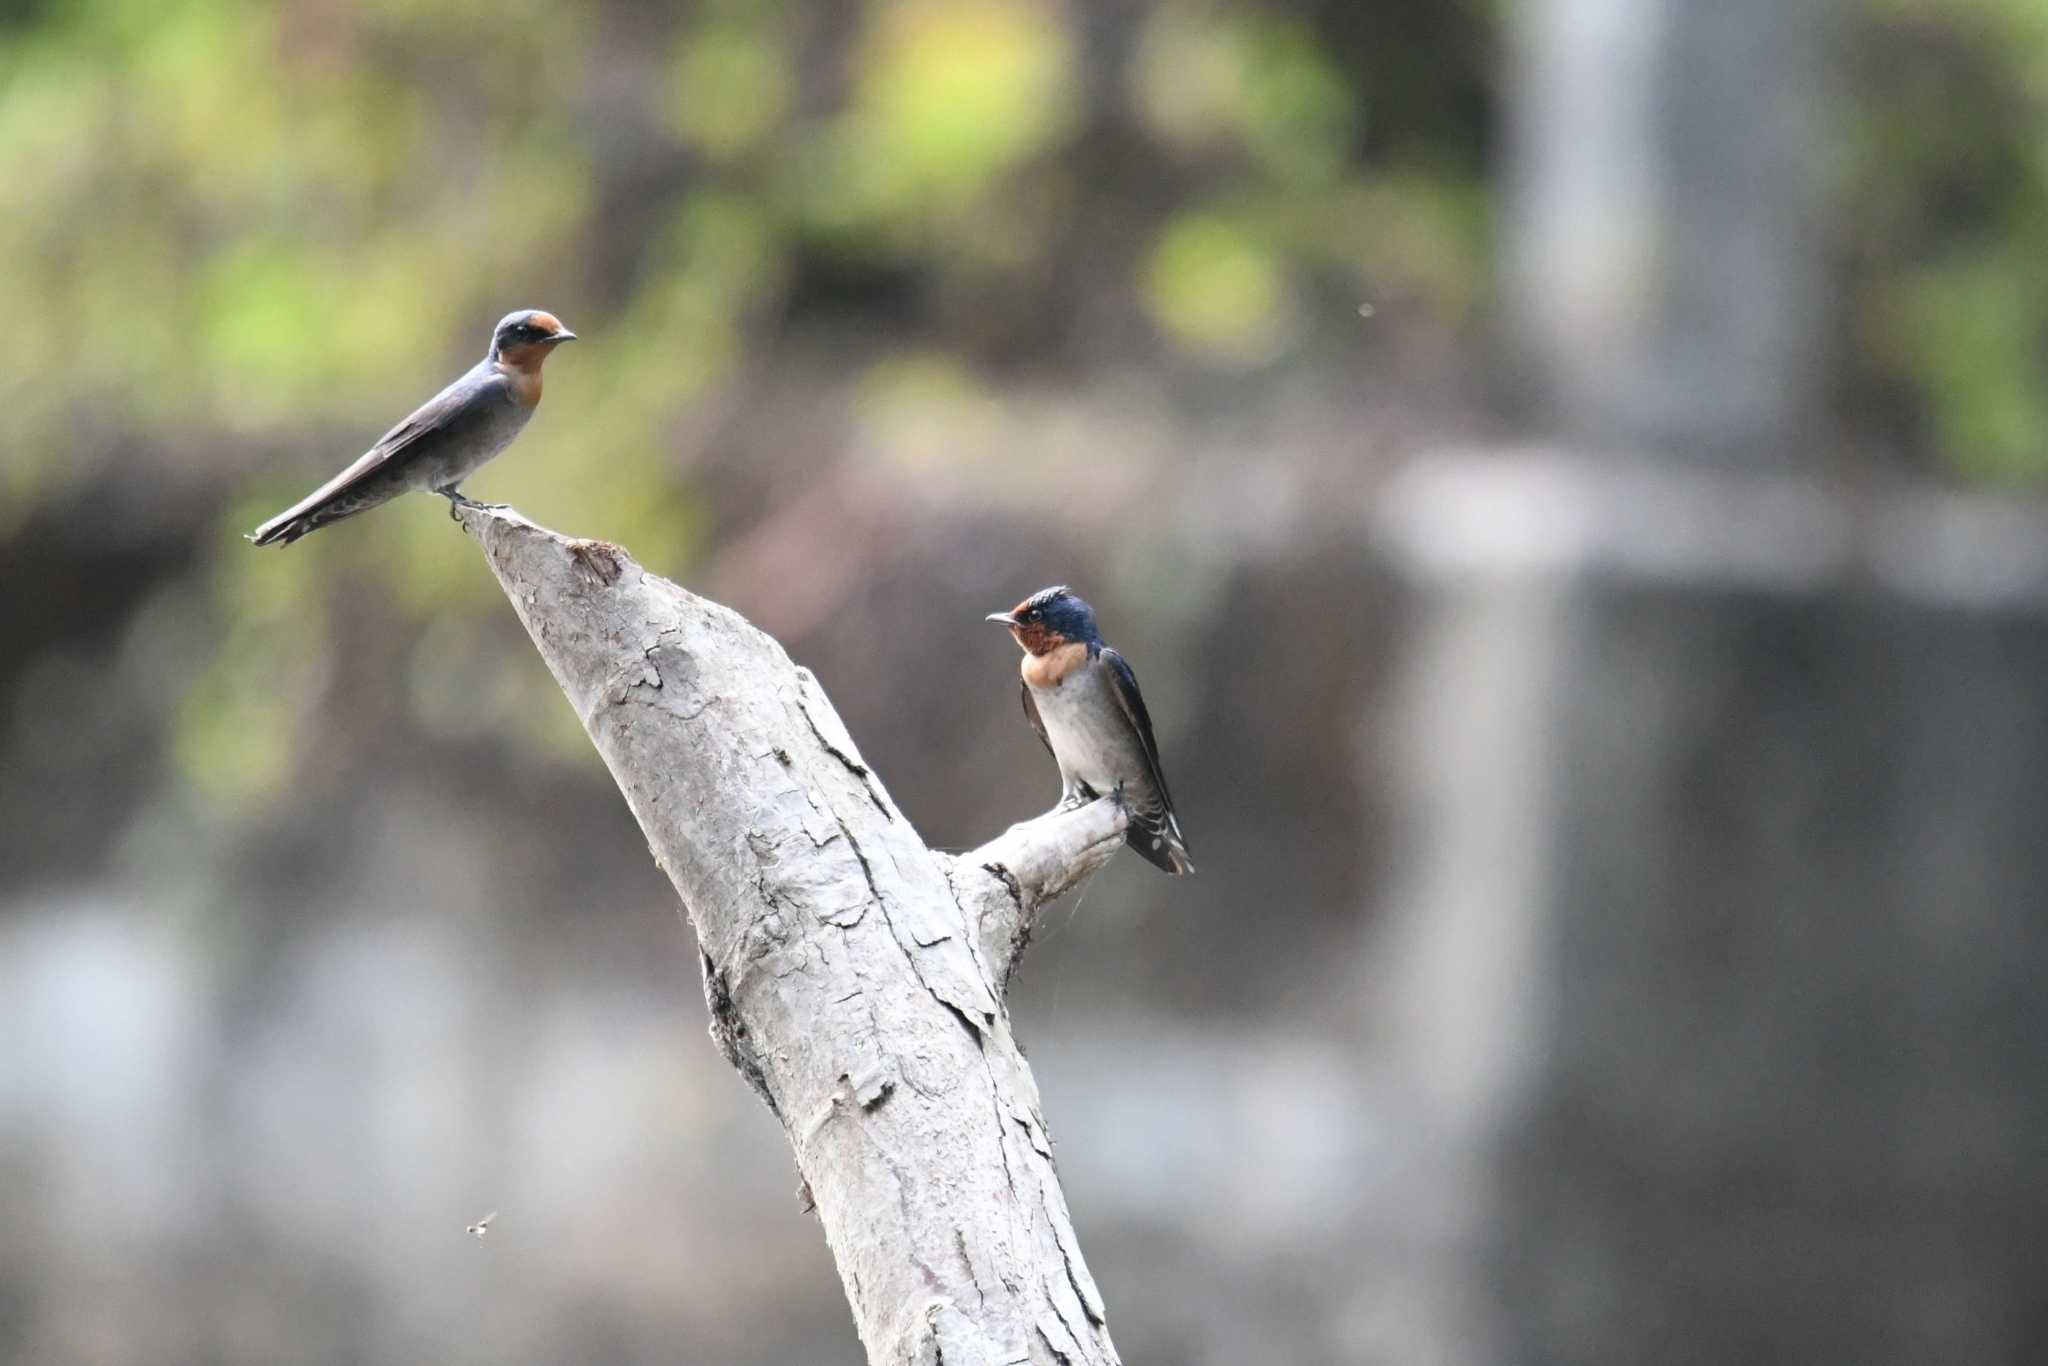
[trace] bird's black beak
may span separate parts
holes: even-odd
[[[549,338],[551,342],[558,343],[572,341],[578,339],[575,333],[564,328]]]
[[[1009,628],[1018,625],[1014,613],[1008,612],[989,613],[983,620],[987,621],[1002,624]]]

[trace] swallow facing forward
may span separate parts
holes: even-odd
[[[487,357],[379,439],[373,447],[333,479],[247,537],[256,545],[289,544],[314,530],[382,504],[404,492],[428,489],[450,499],[451,508],[473,502],[461,494],[459,484],[516,438],[533,413],[542,393],[541,366],[556,345],[576,339],[553,315],[536,309],[510,313],[496,326]]]
[[[1151,722],[1132,670],[1119,653],[1102,642],[1091,607],[1064,587],[1051,587],[1031,596],[1011,611],[991,614],[985,619],[1005,625],[1023,649],[1021,696],[1024,713],[1058,764],[1063,790],[1062,807],[1076,806],[1103,795],[1118,795],[1130,814],[1127,844],[1170,875],[1194,872],[1161,767]]]

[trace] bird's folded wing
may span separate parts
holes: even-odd
[[[1162,770],[1152,724],[1133,672],[1128,664],[1116,650],[1105,646],[1100,652],[1100,658],[1108,668],[1117,702],[1140,739],[1150,776],[1170,820],[1173,814],[1173,803]]]
[[[1057,761],[1058,757],[1051,744],[1044,724],[1041,718],[1029,684],[1020,680],[1020,692],[1022,708],[1027,720],[1051,756]]]
[[[353,488],[425,438],[463,426],[482,410],[478,400],[500,396],[492,392],[492,385],[502,390],[505,381],[494,375],[483,376],[473,370],[451,384],[382,436],[367,452],[276,520],[284,520],[319,506]]]

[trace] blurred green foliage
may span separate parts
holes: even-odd
[[[498,716],[555,715],[560,753],[586,754],[565,711],[516,694],[518,640],[477,627],[503,615],[471,549],[423,499],[275,554],[252,554],[235,536],[324,477],[473,358],[495,317],[519,305],[552,307],[588,339],[551,365],[541,421],[476,487],[566,526],[604,530],[656,565],[685,568],[708,532],[691,468],[704,438],[692,418],[811,327],[896,319],[868,354],[846,353],[855,420],[876,423],[919,461],[946,458],[918,429],[988,419],[982,368],[1024,362],[1053,371],[1088,356],[1072,304],[1109,293],[1158,346],[1132,363],[1257,368],[1300,353],[1320,314],[1346,317],[1358,298],[1403,296],[1456,322],[1468,319],[1487,255],[1483,216],[1416,205],[1479,204],[1477,160],[1434,154],[1461,132],[1416,126],[1376,169],[1364,141],[1372,97],[1333,48],[1347,21],[1278,7],[1165,2],[1119,9],[1033,0],[887,0],[827,7],[716,0],[667,13],[633,3],[70,0],[0,13],[0,256],[9,263],[10,328],[0,536],[142,467],[202,510],[193,534],[212,605],[199,674],[176,682],[173,753],[182,774],[217,801],[260,801],[288,780],[352,640],[349,624],[370,611],[398,650],[406,723],[452,737]],[[471,677],[448,674],[448,632],[462,633]]]
[[[713,533],[696,472],[709,443],[746,441],[700,420],[783,358],[825,337],[848,381],[850,421],[871,422],[916,465],[948,457],[918,432],[986,421],[1003,372],[1076,373],[1098,364],[1105,321],[1120,363],[1198,374],[1355,363],[1356,307],[1481,348],[1490,294],[1496,4],[1489,1],[881,0],[812,6],[733,0],[691,4],[266,0],[71,0],[0,8],[0,253],[9,281],[0,539],[145,469],[168,517],[184,516],[212,602],[210,664],[179,685],[175,751],[183,774],[221,800],[260,800],[287,779],[352,617],[373,602],[405,652],[395,703],[425,733],[456,736],[497,716],[553,716],[544,751],[584,756],[569,716],[520,693],[517,638],[478,626],[503,615],[471,549],[424,499],[264,556],[236,536],[326,476],[475,357],[496,317],[520,305],[553,308],[587,339],[552,363],[541,420],[474,488],[560,525],[611,534],[656,566],[683,571]],[[2033,267],[2048,214],[2048,13],[2034,0],[1855,0],[1841,235],[1850,319],[1843,379],[1859,410],[1969,477],[2038,478],[2048,409],[2037,373],[2048,323],[2048,273]],[[471,675],[446,673],[447,632],[462,632]]]
[[[1864,0],[1850,53],[1843,235],[1851,322],[1848,365],[1857,396],[1909,430],[1907,440],[1967,479],[2038,484],[2048,473],[2048,366],[2048,271],[2041,268],[2048,235],[2048,8],[2033,0]]]

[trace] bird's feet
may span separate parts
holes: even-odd
[[[460,511],[466,508],[482,511],[492,511],[505,509],[509,504],[484,502],[472,499],[463,494],[459,490],[450,488],[436,491],[449,500],[451,520],[460,521]]]
[[[1055,810],[1061,812],[1077,810],[1095,799],[1094,794],[1070,789],[1064,792]]]

